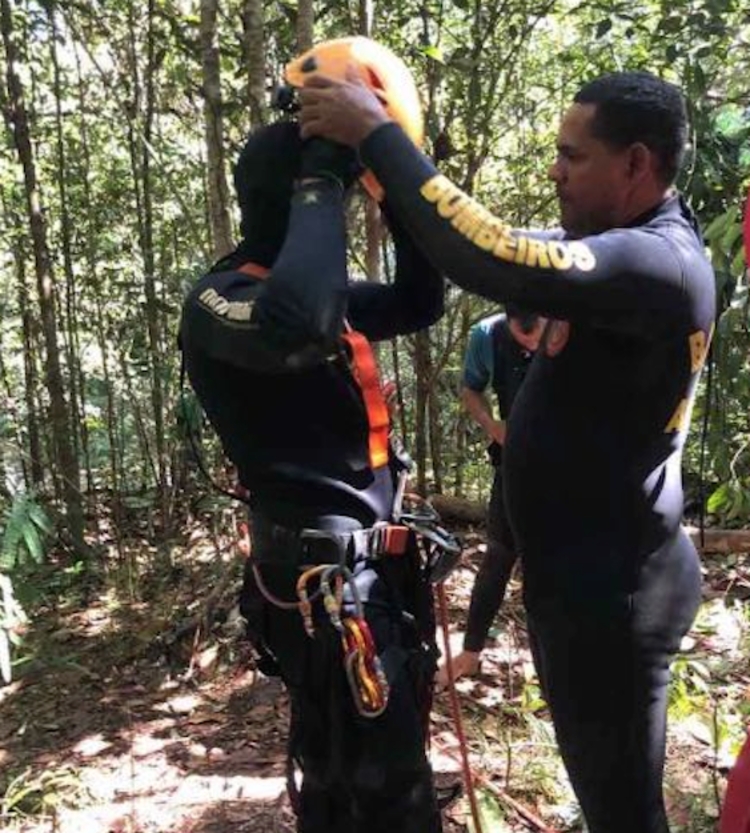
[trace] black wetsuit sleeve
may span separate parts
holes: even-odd
[[[442,275],[423,254],[397,216],[385,205],[383,209],[394,244],[395,256],[394,283],[387,285],[361,281],[350,284],[348,307],[348,319],[352,327],[374,341],[387,339],[420,330],[436,322],[443,315],[445,285]]]
[[[181,327],[181,342],[186,349],[198,349],[219,361],[260,372],[279,372],[319,364],[331,352],[342,330],[347,293],[346,238],[342,194],[337,184],[321,182],[298,190],[293,197],[287,237],[269,277],[262,281],[231,269],[206,275],[191,292],[184,306]]]
[[[685,265],[668,239],[645,228],[617,229],[579,240],[562,240],[515,230],[496,217],[443,176],[393,122],[376,129],[359,148],[365,165],[371,167],[384,187],[393,210],[423,250],[451,281],[470,291],[495,301],[514,301],[547,316],[573,320],[583,318],[596,325],[647,337],[682,324],[685,307]]]

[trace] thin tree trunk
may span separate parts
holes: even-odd
[[[146,300],[146,321],[148,336],[151,382],[150,398],[154,425],[154,440],[156,461],[155,474],[163,523],[167,526],[166,441],[164,423],[163,365],[161,343],[162,324],[158,307],[155,282],[155,264],[153,234],[153,199],[150,149],[152,145],[155,91],[155,0],[148,0],[146,28],[146,65],[141,87],[138,70],[136,6],[130,1],[130,55],[133,84],[133,125],[143,106],[142,125],[143,145],[139,155],[133,127],[129,128],[134,180],[137,200],[140,192],[139,231],[144,273],[144,289]],[[131,399],[133,406],[137,410],[137,403]]]
[[[365,261],[368,280],[375,282],[382,282],[381,244],[382,234],[382,223],[379,208],[372,198],[365,196]],[[359,34],[366,37],[372,37],[374,26],[374,0],[359,0],[358,7],[358,16]]]
[[[228,189],[225,167],[223,119],[217,24],[218,0],[200,0],[200,31],[202,62],[204,102],[204,126],[208,165],[208,200],[214,259],[219,260],[233,249],[231,223],[228,208]]]
[[[85,413],[85,377],[80,359],[79,336],[77,318],[78,313],[77,292],[72,252],[72,228],[67,187],[68,175],[68,163],[64,139],[62,117],[62,93],[61,72],[57,53],[58,31],[53,4],[48,1],[46,8],[50,32],[50,52],[53,68],[55,103],[55,122],[57,169],[57,182],[60,201],[60,216],[66,293],[67,351],[67,369],[72,421],[74,426],[73,439],[76,454],[79,458],[82,451],[86,473],[87,490],[93,485],[86,423],[80,414]]]
[[[115,391],[109,368],[108,347],[105,331],[105,324],[101,280],[98,274],[96,251],[96,241],[93,231],[95,226],[91,212],[94,202],[91,186],[92,167],[88,125],[85,106],[86,92],[78,51],[75,51],[78,86],[77,84],[79,107],[79,131],[81,143],[82,169],[82,179],[84,194],[86,239],[85,253],[88,276],[94,287],[93,295],[97,309],[97,314],[94,320],[94,328],[101,356],[106,398],[109,471],[109,480],[111,491],[111,510],[114,534],[119,555],[122,562],[121,526],[122,520],[122,501],[116,425]]]
[[[26,489],[32,487],[38,490],[44,489],[44,469],[39,424],[39,419],[35,396],[38,386],[38,375],[34,347],[34,323],[29,305],[26,269],[26,253],[27,237],[23,227],[23,222],[18,212],[3,199],[3,214],[12,223],[14,239],[13,251],[16,274],[16,287],[18,307],[21,320],[22,352],[23,356],[23,395],[25,406],[25,419],[16,419],[16,428]],[[23,442],[20,432],[20,425],[26,426],[27,443]]]
[[[21,485],[16,477],[8,471],[8,460],[11,456],[11,464],[16,462],[20,465],[23,482],[23,489],[28,490],[31,486],[25,445],[21,426],[25,424],[24,415],[19,413],[17,388],[10,377],[3,357],[11,354],[6,349],[2,339],[2,328],[0,328],[0,376],[5,395],[5,399],[0,406],[8,421],[8,426],[13,432],[17,450],[17,460],[12,460],[12,456],[6,448],[4,443],[0,443],[0,457],[2,464],[0,474],[0,494],[5,498],[11,498]],[[15,254],[23,256],[23,252],[16,250]]]
[[[0,27],[5,48],[9,101],[15,146],[23,169],[30,229],[33,247],[43,333],[46,351],[45,377],[50,399],[50,411],[55,457],[62,476],[62,488],[67,522],[73,545],[80,555],[84,557],[89,553],[84,541],[84,520],[81,500],[79,467],[71,441],[70,418],[63,385],[59,353],[55,309],[55,287],[48,246],[46,225],[42,210],[27,112],[24,101],[23,86],[17,73],[18,53],[15,41],[10,0],[0,0]]]
[[[382,270],[381,247],[383,229],[380,210],[376,202],[370,197],[366,195],[364,216],[365,218],[366,242],[365,263],[368,280],[374,282],[382,282]]]
[[[415,335],[415,344],[414,361],[416,378],[415,382],[416,390],[414,410],[414,430],[415,460],[417,472],[417,492],[424,497],[427,493],[427,459],[428,455],[427,408],[429,389],[430,371],[429,367],[430,363],[429,354],[430,348],[428,332],[422,331]]]
[[[33,349],[34,341],[34,323],[28,300],[28,290],[25,266],[25,257],[19,240],[16,260],[19,309],[21,314],[23,349],[24,383],[24,395],[26,410],[26,426],[28,438],[28,451],[30,458],[30,473],[32,486],[36,489],[44,489],[44,469],[42,447],[40,439],[39,419],[35,396],[38,386],[38,371]]]
[[[464,484],[464,469],[467,457],[467,442],[468,422],[466,410],[461,400],[456,427],[456,455],[454,473],[454,492],[459,495],[463,492]],[[471,322],[469,296],[465,293],[461,298],[460,325],[462,333],[468,333]]]
[[[396,396],[397,410],[399,421],[400,435],[405,447],[409,447],[409,442],[405,403],[402,379],[400,367],[399,346],[399,339],[395,338],[391,340],[392,363],[394,375],[394,380],[396,388]]]
[[[158,470],[150,446],[148,433],[138,398],[134,390],[130,375],[127,356],[121,352],[119,356],[120,369],[125,385],[125,391],[128,401],[132,403],[133,413],[136,425],[136,433],[138,437],[140,446],[140,455],[154,479],[158,482]],[[124,422],[121,418],[120,427],[120,447],[123,448],[127,440]],[[127,475],[127,465],[122,470]]]
[[[435,386],[431,386],[427,394],[427,406],[430,449],[435,493],[443,493],[443,475],[442,432],[439,417],[440,407],[438,399],[438,392]]]
[[[299,52],[303,52],[312,48],[314,41],[314,17],[313,0],[298,0],[297,9],[297,20],[296,25],[297,47]]]
[[[374,0],[359,0],[358,7],[358,22],[359,26],[358,30],[361,35],[372,38],[374,36],[375,22],[375,5]]]
[[[266,92],[266,81],[265,18],[263,0],[244,0],[242,8],[242,19],[244,31],[244,39],[245,63],[247,74],[247,93],[252,127],[257,127],[265,123],[267,119]]]

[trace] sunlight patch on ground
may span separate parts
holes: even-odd
[[[162,704],[154,705],[156,711],[166,712],[174,714],[188,714],[200,706],[203,702],[203,698],[192,694],[180,694],[166,701]]]
[[[112,744],[104,739],[100,732],[94,735],[83,739],[73,747],[73,752],[78,754],[85,758],[94,757],[111,748]]]
[[[285,789],[285,778],[277,778],[183,776],[178,772],[179,787],[169,783],[162,788],[158,785],[173,781],[165,775],[158,781],[154,782],[149,793],[132,796],[122,793],[113,795],[111,802],[98,804],[84,809],[64,809],[59,812],[54,829],[60,833],[161,833],[193,830],[202,818],[215,818],[223,814],[223,808],[237,802],[244,803],[233,811],[237,821],[249,817],[259,809],[253,802],[272,802],[278,800]],[[32,827],[23,826],[24,833],[46,833],[51,829],[47,823]]]

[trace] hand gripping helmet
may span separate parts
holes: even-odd
[[[421,147],[424,139],[424,127],[422,110],[417,89],[409,69],[390,49],[365,37],[357,36],[321,42],[286,65],[285,78],[292,87],[302,88],[307,77],[316,73],[338,79],[345,79],[348,65],[353,65],[358,69],[362,79],[375,93],[383,104],[390,118],[397,122],[417,147]],[[361,177],[362,185],[375,200],[382,200],[383,190],[370,170],[366,170]]]

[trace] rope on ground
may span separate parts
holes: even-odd
[[[461,755],[461,767],[475,829],[475,833],[482,833],[481,817],[474,788],[473,779],[468,757],[468,750],[462,722],[460,705],[455,686],[451,650],[449,640],[449,628],[447,604],[444,583],[440,581],[437,585],[437,593],[446,660],[446,667],[448,674],[448,685],[452,712]]]
[[[528,824],[541,833],[561,833],[555,828],[549,827],[542,819],[491,781],[489,777],[479,773],[473,773],[474,784],[480,784],[482,788],[490,792],[503,804],[512,810]],[[449,749],[442,744],[436,743],[440,753],[461,766],[462,761]]]

